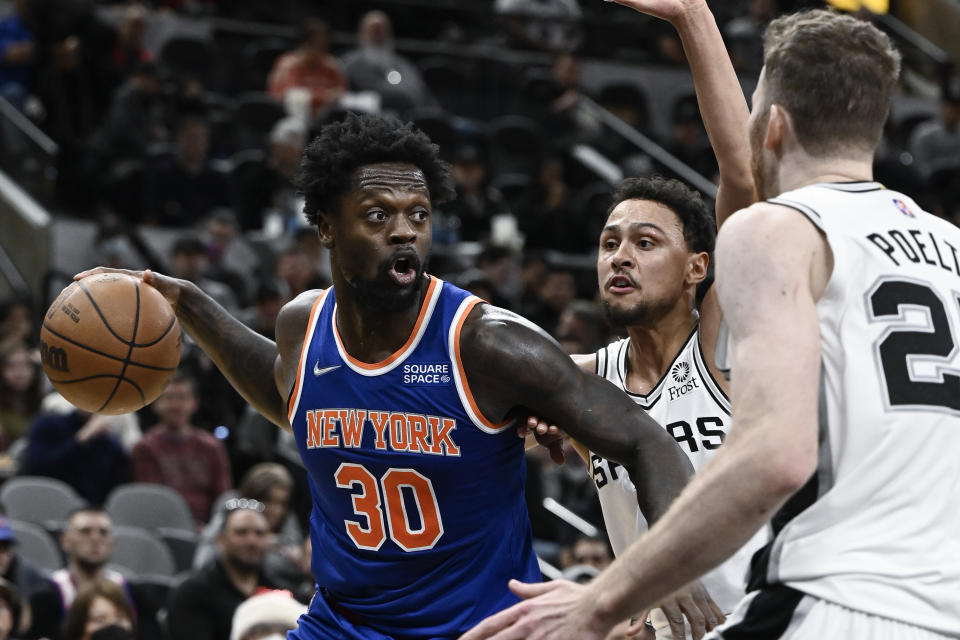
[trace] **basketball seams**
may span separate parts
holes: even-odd
[[[139,325],[141,300],[140,302],[140,289],[138,281],[134,281],[135,292],[136,296],[136,304],[131,339],[129,343],[128,353],[123,362],[121,370],[117,377],[117,381],[113,389],[103,404],[98,410],[98,412],[107,408],[114,397],[121,383],[128,380],[124,375],[131,361],[131,357],[136,343],[136,338]],[[117,334],[107,324],[107,328],[115,335]],[[106,320],[101,313],[101,317],[106,325]],[[98,307],[98,314],[100,312]],[[91,296],[91,302],[93,301]]]
[[[77,283],[88,299],[100,318],[104,325],[111,334],[124,345],[130,346],[136,335],[136,323],[133,328],[133,339],[129,341],[122,338],[113,328],[107,320],[93,296],[82,281],[77,281]],[[137,312],[139,312],[139,288],[136,281],[133,282],[137,291]]]
[[[131,342],[131,346],[139,348],[144,348],[152,346],[163,340],[170,332],[176,323],[176,317],[174,314],[171,318],[170,322],[164,331],[153,341],[145,343],[137,343],[134,341]]]
[[[97,374],[80,378],[68,379],[49,379],[53,382],[59,384],[73,384],[101,378],[115,378],[120,377],[116,374]],[[146,397],[140,385],[130,378],[122,378],[120,381],[128,383],[136,389],[140,395],[142,400],[146,402]]]
[[[123,362],[124,358],[107,353],[79,342],[54,329],[44,322],[42,326],[47,331],[59,338],[75,346],[112,360]],[[131,361],[130,365],[153,370],[162,371],[173,371],[177,369],[177,366],[167,367],[162,367]]]

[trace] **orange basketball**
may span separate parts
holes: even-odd
[[[42,361],[46,374],[58,392],[79,409],[105,414],[120,414],[134,411],[150,403],[158,397],[174,374],[180,360],[181,332],[172,307],[156,289],[131,276],[114,273],[103,273],[76,281],[65,288],[51,305],[44,318],[40,335]]]

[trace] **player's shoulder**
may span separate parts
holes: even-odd
[[[473,307],[464,322],[463,329],[464,337],[476,338],[481,337],[494,339],[498,338],[506,340],[512,336],[536,334],[546,337],[550,337],[543,329],[529,320],[512,311],[485,302],[481,302]]]
[[[306,329],[315,304],[325,293],[326,289],[307,290],[300,294],[283,306],[278,314],[275,328],[278,341],[291,338],[301,338]]]
[[[771,246],[782,244],[793,244],[804,241],[814,242],[822,239],[821,233],[805,216],[789,206],[763,201],[741,210],[732,215],[718,232],[716,250],[719,262],[724,252],[735,251],[739,253],[750,250],[768,252]]]
[[[459,343],[462,354],[476,362],[482,362],[501,367],[521,363],[528,364],[533,361],[552,362],[559,356],[566,360],[566,355],[555,340],[543,329],[529,320],[511,311],[484,302],[474,306],[465,320],[460,333]]]

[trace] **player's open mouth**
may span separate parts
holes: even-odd
[[[414,260],[409,257],[401,256],[394,260],[389,273],[390,277],[398,284],[402,286],[407,286],[413,283],[416,276],[416,270],[414,264]]]
[[[607,287],[608,291],[615,294],[624,294],[632,291],[637,287],[634,283],[628,276],[622,275],[616,275],[608,280]]]

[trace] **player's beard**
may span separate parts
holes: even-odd
[[[421,262],[418,257],[412,255],[407,257],[415,273],[414,281],[410,286],[402,287],[392,280],[389,274],[396,258],[392,257],[380,262],[377,267],[376,275],[370,279],[356,279],[352,282],[359,302],[370,309],[386,312],[397,312],[405,310],[418,303],[424,282],[425,262]]]
[[[669,312],[674,307],[674,301],[668,300],[642,301],[628,308],[618,307],[611,305],[608,299],[602,299],[603,312],[606,319],[613,326],[621,327],[642,326],[647,327],[652,326]]]
[[[760,199],[764,199],[778,195],[769,193],[768,178],[764,158],[763,142],[769,119],[769,109],[764,117],[755,119],[749,132],[751,159],[751,167],[755,188]]]

